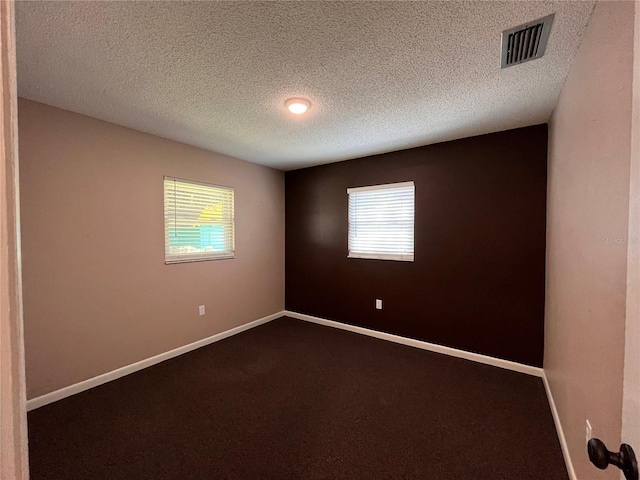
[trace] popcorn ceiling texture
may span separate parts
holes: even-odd
[[[77,2],[16,2],[19,96],[250,161],[286,170],[497,131],[548,122],[595,2],[582,1],[476,2]],[[552,13],[557,13],[546,53],[543,59],[500,70],[500,35],[503,30]],[[293,95],[308,98],[313,105],[307,114],[297,118],[284,109],[284,101]]]

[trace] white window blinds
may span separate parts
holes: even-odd
[[[414,182],[405,182],[392,184],[353,188],[347,189],[349,205],[349,224],[348,239],[349,257],[409,261],[414,261],[414,231],[415,189]]]
[[[168,177],[164,177],[165,254],[165,263],[174,263],[229,258],[234,258],[234,192],[233,188],[212,185]]]

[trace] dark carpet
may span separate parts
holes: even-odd
[[[283,318],[28,413],[31,479],[44,479],[404,479],[473,480],[488,479],[551,480],[568,478],[543,385],[541,379],[288,318]]]

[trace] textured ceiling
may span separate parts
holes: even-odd
[[[27,98],[239,158],[285,170],[546,122],[551,114],[595,2],[582,1],[456,2],[187,2],[64,1],[58,2],[17,2],[18,94]],[[543,59],[500,70],[500,35],[503,30],[552,13],[557,13],[546,53]],[[300,118],[285,111],[284,100],[299,95],[313,102],[310,111]]]

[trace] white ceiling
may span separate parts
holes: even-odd
[[[204,2],[56,1],[52,2],[17,2],[18,94],[23,97],[268,166],[286,170],[546,122],[550,116],[594,5],[591,1],[436,2]],[[500,70],[500,35],[503,30],[552,13],[557,13],[544,58]],[[291,96],[302,96],[313,102],[309,113],[298,118],[285,110],[284,101]]]

